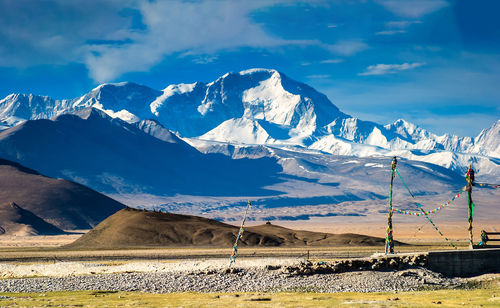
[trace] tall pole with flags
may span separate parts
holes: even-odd
[[[473,215],[475,206],[472,200],[472,187],[474,184],[475,175],[474,177],[474,171],[471,166],[470,164],[469,167],[465,177],[466,177],[467,182],[468,202],[468,219],[469,243],[469,248],[472,249],[473,247],[473,236],[472,229]]]
[[[244,217],[241,223],[240,228],[237,235],[235,242],[233,246],[233,251],[230,257],[229,269],[234,263],[235,263],[237,255],[238,245],[240,239],[244,231],[244,225],[247,218],[248,212],[251,207],[251,203],[249,200],[247,206],[244,216]]]
[[[390,190],[389,201],[388,211],[387,230],[385,245],[385,253],[388,254],[392,254],[394,253],[393,230],[392,222],[393,210],[392,203],[393,187],[393,183],[395,175],[397,160],[396,156],[394,156],[393,159],[391,166],[392,171],[391,172]]]

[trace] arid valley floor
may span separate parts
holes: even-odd
[[[0,306],[67,306],[88,307],[101,306],[216,307],[234,306],[299,307],[424,307],[440,305],[440,307],[497,307],[500,302],[500,274],[488,274],[466,278],[445,276],[414,264],[375,269],[351,267],[336,273],[318,271],[323,266],[360,258],[368,258],[375,253],[383,252],[383,246],[289,247],[239,248],[239,256],[233,268],[228,270],[228,257],[231,253],[232,248],[189,247],[114,249],[74,249],[58,247],[67,244],[82,236],[83,232],[74,234],[50,236],[0,236]],[[399,226],[401,230],[406,230],[404,239],[395,238],[411,245],[396,245],[396,253],[406,253],[453,249],[426,229],[421,232],[425,235],[416,240],[409,226]],[[467,240],[457,241],[459,249],[467,249]],[[309,273],[300,272],[300,268],[317,268]],[[459,230],[459,227],[447,226],[444,231]],[[373,226],[367,230],[371,232],[377,227]],[[337,224],[334,230],[341,230]]]

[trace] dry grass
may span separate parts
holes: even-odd
[[[95,250],[48,248],[21,247],[17,248],[0,248],[0,262],[44,262],[67,261],[103,261],[126,260],[159,260],[205,258],[217,258],[226,257],[231,254],[232,248],[193,248],[189,247],[167,248],[143,248],[104,250]],[[237,253],[242,257],[292,257],[305,258],[309,250],[309,258],[317,260],[328,260],[340,258],[361,257],[369,256],[378,252],[383,252],[384,247],[376,246],[351,246],[313,247],[274,247],[240,248]],[[423,252],[433,250],[448,250],[453,248],[442,243],[422,243],[417,245],[396,246],[396,252]],[[467,249],[467,243],[460,243],[459,248]]]

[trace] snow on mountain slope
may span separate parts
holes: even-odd
[[[488,156],[500,158],[500,119],[494,125],[487,129],[482,130],[481,132],[475,140],[475,145],[474,152]]]
[[[324,95],[304,84],[291,79],[282,73],[271,69],[252,69],[236,73],[227,73],[213,82],[171,85],[160,91],[132,83],[106,84],[99,86],[80,98],[69,100],[53,100],[47,97],[13,94],[0,101],[0,126],[8,127],[29,119],[49,118],[91,106],[102,110],[112,117],[119,118],[130,123],[153,119],[157,123],[139,124],[144,131],[162,138],[170,138],[170,133],[158,128],[157,124],[183,137],[250,145],[254,144],[305,148],[335,154],[361,157],[398,155],[415,160],[430,162],[461,172],[471,163],[477,164],[481,171],[494,175],[500,173],[500,165],[497,160],[500,156],[500,122],[485,130],[476,138],[460,137],[448,134],[438,136],[402,119],[384,126],[373,122],[361,120],[344,114]]]
[[[214,140],[238,144],[240,143],[247,144],[271,144],[276,142],[276,140],[270,136],[268,132],[262,127],[258,121],[253,121],[247,118],[239,118],[237,119],[231,119],[227,120],[215,128],[200,137],[199,139]]]
[[[475,153],[466,153],[443,150],[422,150],[398,138],[395,142],[403,146],[390,145],[386,147],[380,147],[376,145],[387,143],[379,134],[370,134],[366,144],[353,142],[333,135],[327,135],[312,144],[309,148],[318,151],[340,155],[362,157],[395,156],[415,161],[420,161],[435,164],[447,168],[460,174],[464,173],[469,164],[472,164],[477,174],[481,175],[482,180],[486,181],[490,180],[495,181],[500,177],[500,159]],[[372,135],[379,142],[373,142]],[[428,139],[419,143],[430,142]]]
[[[0,122],[8,126],[14,126],[27,120],[44,119],[52,118],[62,114],[72,112],[90,107],[94,107],[102,110],[112,117],[119,118],[128,122],[136,122],[140,119],[146,119],[151,117],[149,102],[161,94],[161,92],[138,84],[127,82],[115,84],[104,84],[97,87],[87,94],[79,98],[73,99],[55,100],[49,97],[45,96],[18,94],[12,94],[1,100],[0,101]]]
[[[291,146],[239,145],[189,138],[189,142],[207,154],[201,153],[170,132],[156,121],[146,120],[131,124],[110,116],[96,108],[87,108],[49,120],[30,120],[0,133],[0,156],[39,170],[43,173],[54,177],[70,179],[111,195],[129,206],[159,207],[176,212],[229,220],[234,219],[235,209],[252,199],[257,204],[252,215],[253,219],[272,220],[307,220],[313,218],[337,216],[384,220],[390,162],[390,157],[375,157],[355,158],[348,156],[332,156],[310,149]],[[430,207],[456,193],[464,184],[464,178],[448,169],[424,162],[408,161],[401,159],[399,169],[421,202]],[[409,197],[399,185],[395,197],[400,208],[414,209]],[[457,211],[449,217],[459,217],[463,211]],[[351,143],[357,147],[377,147]],[[487,204],[478,198],[478,203]]]
[[[327,155],[305,148],[289,148],[261,145],[237,145],[194,138],[185,139],[204,153],[223,153],[235,159],[246,157],[258,158],[273,157],[282,168],[281,177],[284,181],[273,185],[268,188],[284,193],[278,195],[261,197],[247,196],[232,198],[219,197],[202,199],[183,195],[155,199],[154,207],[173,212],[191,213],[228,221],[236,221],[235,216],[245,205],[248,199],[253,201],[251,219],[263,221],[268,220],[315,220],[327,217],[329,222],[333,219],[344,222],[353,217],[356,223],[374,221],[382,222],[385,220],[391,157],[371,157],[355,158],[348,156],[335,156]],[[465,178],[447,169],[430,163],[410,161],[403,158],[399,160],[398,169],[418,200],[427,208],[432,208],[452,196],[465,185]],[[395,181],[394,192],[395,207],[402,209],[416,210],[416,206],[411,202],[411,198],[398,177]],[[477,203],[482,205],[481,214],[490,215],[494,210],[491,200],[495,196],[489,191],[476,192]],[[441,217],[448,219],[463,219],[466,205],[465,199],[461,199]],[[259,170],[249,170],[246,176],[259,176]],[[398,223],[409,217],[397,216]],[[117,196],[119,200],[130,201],[122,196]],[[141,197],[134,196],[130,199]]]
[[[64,100],[58,101],[46,96],[40,96],[29,94],[11,94],[0,101],[0,122],[8,126],[13,126],[23,121],[30,119],[44,119],[53,117],[68,111],[71,107],[71,100]]]
[[[142,119],[147,119],[151,117],[151,113],[149,103],[162,93],[161,92],[142,85],[128,82],[113,84],[104,84],[97,87],[87,94],[78,99],[73,100],[72,106],[75,110],[83,108],[94,107],[102,110],[112,117],[121,119],[128,122],[136,122]]]
[[[191,85],[169,86],[164,91],[164,95],[156,99],[151,105],[151,109],[160,122],[170,129],[185,137],[196,137],[203,136],[212,140],[239,142],[252,142],[265,143],[280,139],[284,143],[301,143],[303,139],[310,137],[318,126],[325,125],[337,117],[346,117],[325,96],[306,85],[292,80],[275,70],[261,69],[254,69],[236,73],[229,73],[210,83],[198,83]],[[238,134],[236,138],[234,132]]]

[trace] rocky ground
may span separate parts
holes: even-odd
[[[402,271],[359,271],[336,274],[290,275],[278,271],[250,269],[239,271],[235,273],[218,272],[180,273],[129,273],[42,278],[5,279],[0,281],[0,292],[43,292],[67,290],[110,290],[156,292],[160,293],[186,291],[203,292],[246,292],[289,291],[338,292],[372,292],[416,290],[426,286],[439,287],[452,287],[462,284],[463,280],[459,278],[445,278],[438,274],[422,269],[413,269]]]
[[[64,262],[49,264],[0,264],[0,271],[5,279],[0,279],[0,292],[42,292],[68,290],[104,290],[158,292],[159,293],[184,291],[207,292],[253,292],[286,291],[343,292],[372,292],[417,290],[425,287],[450,288],[464,284],[467,280],[460,278],[448,278],[424,268],[426,257],[417,256],[394,259],[377,258],[373,259],[343,260],[332,262],[313,262],[288,259],[240,259],[234,268],[228,269],[226,260],[187,261],[177,262],[136,262],[117,265],[88,263]],[[45,268],[45,273],[39,269]],[[44,275],[47,277],[32,277]]]

